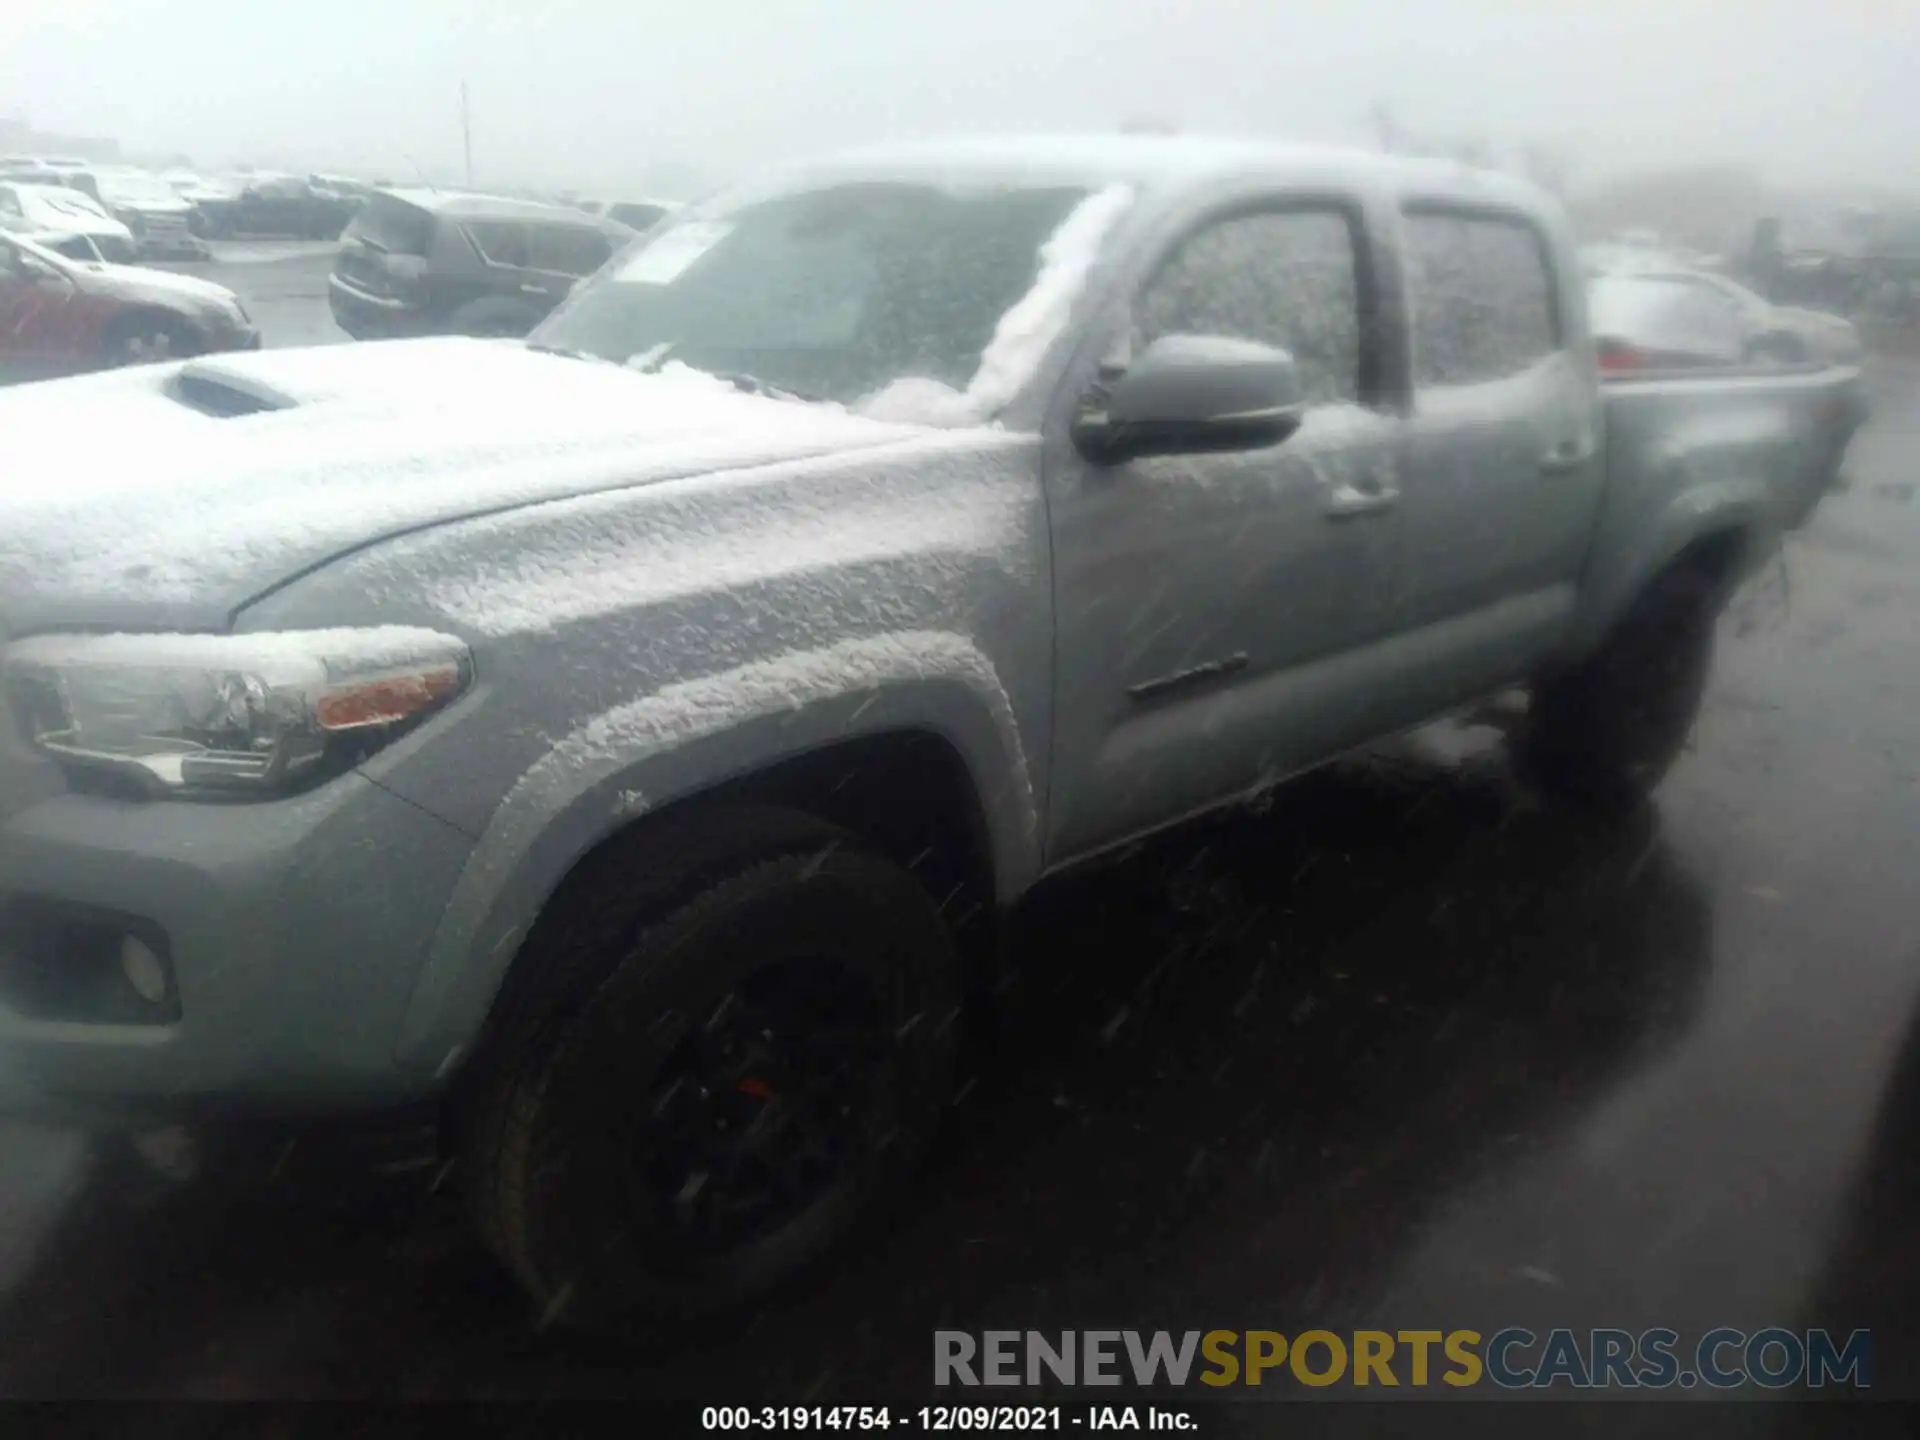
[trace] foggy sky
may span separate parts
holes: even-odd
[[[1165,119],[1188,129],[1363,140],[1365,114],[1380,100],[1412,131],[1563,148],[1579,181],[1683,160],[1750,161],[1774,181],[1913,184],[1920,170],[1920,0],[1067,0],[367,0],[0,0],[0,110],[50,130],[115,137],[131,149],[185,151],[207,166],[241,163],[457,178],[461,161],[459,84],[471,83],[475,172],[481,183],[638,184],[659,164],[686,163],[719,180],[761,163],[870,139],[964,131],[1106,129],[1133,118]]]

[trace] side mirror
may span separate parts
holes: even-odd
[[[1151,456],[1250,450],[1281,443],[1300,426],[1305,407],[1297,367],[1287,352],[1241,339],[1201,335],[1168,335],[1148,345],[1123,372],[1096,385],[1083,400],[1071,432],[1077,448],[1093,463],[1108,465]]]

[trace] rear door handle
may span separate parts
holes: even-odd
[[[1550,475],[1564,473],[1580,468],[1593,458],[1594,448],[1574,439],[1556,445],[1541,456],[1539,464],[1541,473]]]
[[[1355,483],[1339,485],[1330,493],[1325,505],[1325,513],[1329,519],[1355,518],[1387,511],[1397,503],[1401,492],[1379,478],[1369,476]]]

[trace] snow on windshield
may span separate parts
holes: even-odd
[[[88,197],[77,192],[51,187],[29,187],[22,197],[28,208],[80,219],[95,220],[107,218],[104,211]]]
[[[1134,201],[1132,188],[1118,185],[1101,190],[1080,203],[1042,247],[1040,273],[1024,298],[1003,315],[974,375],[964,393],[920,379],[898,380],[854,407],[860,412],[881,419],[938,424],[970,424],[991,416],[1010,402],[1063,332],[1110,229]]]
[[[780,193],[698,215],[664,230],[610,269],[535,335],[537,343],[649,368],[667,359],[710,372],[739,375],[805,399],[841,403],[869,416],[921,424],[976,424],[1004,408],[1060,336],[1111,226],[1134,198],[1124,185],[1091,193],[1081,185],[995,185],[955,190],[917,182],[859,181]]]

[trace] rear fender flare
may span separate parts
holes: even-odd
[[[1591,653],[1652,581],[1689,550],[1702,543],[1729,534],[1741,537],[1741,557],[1728,578],[1730,587],[1765,559],[1777,545],[1780,532],[1773,496],[1765,481],[1742,477],[1727,477],[1694,484],[1674,495],[1641,529],[1638,538],[1628,540],[1619,551],[1632,557],[1627,563],[1590,570],[1589,593],[1567,648],[1571,660]]]

